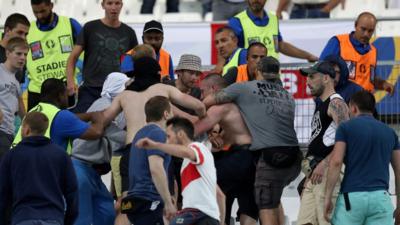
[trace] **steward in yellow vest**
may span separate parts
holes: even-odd
[[[277,59],[279,58],[279,53],[292,57],[305,59],[311,62],[317,61],[319,58],[308,52],[298,48],[288,42],[284,41],[279,31],[279,22],[275,13],[264,11],[266,0],[261,1],[247,1],[248,7],[247,9],[237,14],[228,21],[228,26],[233,29],[238,39],[238,46],[241,47],[247,48],[251,42],[255,41],[263,43],[268,48],[268,56],[271,56]]]
[[[71,112],[65,109],[68,105],[67,89],[63,81],[53,78],[49,78],[42,84],[41,91],[42,100],[40,103],[30,110],[30,112],[36,111],[45,114],[49,120],[49,125],[46,131],[45,136],[51,139],[53,143],[57,144],[66,150],[70,155],[71,151],[71,141],[76,138],[89,139],[96,139],[102,136],[104,128],[103,118],[101,112],[79,114],[79,117]],[[12,147],[19,143],[22,139],[21,132],[21,126],[13,142]],[[83,121],[90,121],[91,125]]]
[[[27,37],[27,41],[30,47],[30,50],[27,57],[27,64],[28,76],[30,81],[28,87],[28,109],[30,109],[40,101],[40,89],[43,82],[49,78],[54,78],[66,80],[66,70],[67,60],[73,48],[76,39],[81,29],[81,25],[75,20],[64,16],[60,16],[53,12],[53,3],[43,2],[39,3],[33,3],[32,6],[33,12],[37,20],[31,22],[29,33]]]

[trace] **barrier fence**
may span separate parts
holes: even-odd
[[[311,121],[315,106],[314,99],[309,95],[309,91],[306,84],[306,78],[300,75],[299,70],[301,68],[309,66],[313,64],[296,64],[290,63],[281,65],[281,79],[285,88],[291,93],[292,93],[296,101],[296,112],[295,127],[300,144],[307,144],[311,130]],[[400,61],[379,61],[375,72],[377,76],[388,81],[390,83],[394,85],[395,91],[392,96],[384,91],[376,91],[374,94],[377,104],[376,105],[379,120],[389,125],[400,135],[400,90],[398,82],[400,71]]]

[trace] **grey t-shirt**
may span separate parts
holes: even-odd
[[[120,113],[110,125],[106,129],[103,137],[95,140],[91,140],[75,139],[73,143],[72,150],[72,156],[77,159],[96,164],[109,163],[111,159],[112,151],[117,150],[125,145],[126,132],[124,129],[126,125],[126,121],[123,113]],[[94,102],[88,110],[88,112],[92,112],[104,110],[111,105],[111,99],[105,97],[101,97]]]
[[[295,102],[292,96],[284,89],[279,81],[276,82],[263,80],[261,81],[254,80],[249,82],[239,83],[232,84],[223,90],[238,106],[253,139],[250,149],[255,150],[266,148],[284,146],[298,146],[298,141],[294,128],[295,106]]]
[[[105,25],[99,20],[94,20],[85,24],[77,39],[77,43],[75,44],[82,46],[84,50],[83,79],[84,85],[91,87],[102,87],[107,75],[113,72],[120,72],[120,56],[137,45],[138,44],[136,35],[134,30],[122,22],[118,28],[109,27]]]
[[[12,73],[6,69],[2,62],[0,65],[0,109],[3,113],[3,121],[0,125],[0,130],[8,134],[14,134],[15,127],[14,125],[15,115],[18,111],[19,106],[18,99],[22,94],[19,83],[16,79],[14,73]]]

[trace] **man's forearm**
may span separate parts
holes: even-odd
[[[330,162],[329,165],[327,175],[326,187],[325,196],[330,197],[331,197],[335,186],[339,178],[341,169],[341,164]],[[328,157],[327,156],[324,160],[328,159]]]
[[[314,56],[312,54],[308,52],[298,48],[291,44],[287,42],[283,41],[281,41],[279,45],[279,51],[284,54],[288,56],[304,59],[309,60]]]
[[[375,77],[374,80],[374,84],[373,82],[375,89],[381,90],[384,90],[384,83],[386,83],[386,80],[384,80],[379,77]]]
[[[166,174],[164,170],[153,170],[155,171],[151,171],[151,174],[153,182],[154,183],[157,190],[165,204],[172,204],[170,194],[168,189],[168,185],[167,178]]]
[[[187,158],[193,161],[197,159],[196,158],[193,151],[188,147],[180,145],[173,144],[157,143],[157,145],[153,148],[158,149],[170,155],[180,158]]]

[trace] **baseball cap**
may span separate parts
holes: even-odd
[[[145,23],[144,27],[143,32],[144,33],[151,31],[158,31],[162,33],[163,33],[163,28],[160,22],[153,20],[150,21]]]
[[[259,61],[258,66],[258,70],[263,74],[264,78],[269,79],[274,79],[279,78],[280,66],[280,64],[278,60],[273,57],[269,56],[265,57],[264,57]]]
[[[321,61],[308,68],[304,68],[300,69],[300,73],[304,76],[306,76],[317,73],[327,74],[328,75],[332,78],[335,78],[336,74],[333,66],[332,63],[325,61]]]

